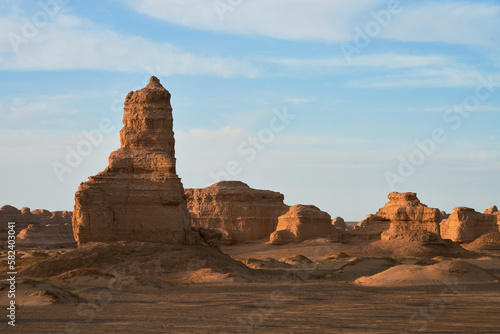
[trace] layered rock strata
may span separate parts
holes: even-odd
[[[73,248],[77,245],[73,235],[73,232],[71,223],[57,223],[53,224],[48,224],[44,225],[40,224],[32,224],[18,233],[16,241],[16,246],[22,248],[45,248],[49,249],[60,248]]]
[[[15,232],[17,236],[16,246],[23,247],[36,247],[41,246],[50,248],[54,240],[54,247],[58,248],[62,245],[69,247],[75,244],[75,240],[73,236],[71,225],[72,219],[72,212],[64,211],[56,211],[52,212],[43,209],[39,209],[31,211],[29,207],[24,207],[20,210],[10,205],[5,205],[0,210],[0,231],[2,240],[1,245],[5,244],[7,233],[6,227],[8,222],[15,222]],[[55,232],[54,239],[50,230],[54,231],[56,230],[61,232]],[[46,229],[44,228],[49,225],[53,227]],[[28,228],[31,233],[26,234]]]
[[[75,207],[73,221],[73,232],[79,245],[90,242],[137,241],[177,244],[192,243],[192,232],[182,184],[176,173],[172,109],[170,102],[171,95],[160,83],[156,77],[152,77],[149,84],[145,88],[128,94],[125,101],[123,121],[124,126],[120,133],[121,148],[110,154],[109,165],[103,172],[89,178],[87,182],[81,184],[75,196]]]
[[[193,227],[199,227],[219,230],[222,235],[221,243],[226,244],[246,242],[266,238],[275,230],[278,223],[278,217],[288,211],[288,206],[284,204],[284,197],[282,193],[266,190],[260,190],[251,188],[245,183],[238,181],[222,181],[208,187],[200,189],[186,189],[187,204],[191,215]]]
[[[440,242],[440,228],[441,214],[440,209],[430,208],[426,205],[421,203],[416,194],[411,192],[403,193],[392,192],[388,196],[389,202],[374,215],[370,215],[363,221],[358,226],[351,235],[368,241],[384,240],[382,241],[401,240],[414,241],[424,243]]]
[[[464,243],[471,242],[473,241],[482,235],[494,232],[499,232],[499,228],[497,220],[498,216],[494,214],[483,214],[475,211],[474,209],[465,207],[457,207],[449,217],[449,218],[441,222],[441,236],[445,239],[450,239],[455,242]]]
[[[307,239],[318,238],[328,238],[333,241],[339,240],[340,236],[339,232],[332,224],[331,216],[327,213],[312,205],[299,205],[291,206],[286,214],[279,216],[277,230],[270,235],[270,242],[275,245],[280,245],[290,243],[297,243]]]

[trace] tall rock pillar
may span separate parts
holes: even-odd
[[[170,102],[171,95],[160,83],[156,77],[151,77],[150,83],[143,89],[129,93],[125,101],[123,121],[124,126],[120,133],[121,148],[109,155],[109,167],[80,185],[75,197],[75,205],[73,221],[73,232],[79,245],[90,242],[135,241],[181,244],[191,243],[192,233],[182,182],[176,173],[172,109]]]

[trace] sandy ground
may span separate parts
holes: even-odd
[[[455,287],[455,292],[447,286],[402,288],[370,288],[324,281],[283,284],[206,285],[180,286],[165,291],[152,293],[124,292],[113,294],[109,303],[54,304],[42,307],[25,307],[20,311],[15,331],[4,323],[0,324],[1,333],[211,333],[419,333],[500,333],[500,293],[497,287],[485,285],[479,286]]]
[[[223,247],[226,253],[257,270],[246,278],[244,271],[237,280],[222,273],[216,283],[203,283],[202,270],[196,271],[201,276],[198,281],[192,274],[189,283],[170,281],[164,284],[134,277],[103,276],[88,269],[87,276],[64,275],[49,279],[38,278],[25,281],[18,286],[20,305],[15,328],[8,326],[4,311],[0,325],[0,333],[435,333],[500,333],[500,257],[492,254],[463,261],[441,257],[431,259],[374,257],[366,255],[362,247],[323,243],[306,242],[298,245],[275,247],[261,243]],[[45,259],[43,255],[26,251],[21,254],[27,266]],[[5,288],[0,294],[0,304],[5,306],[6,294]],[[361,285],[362,281],[369,281],[371,286]],[[56,257],[58,252],[45,252]],[[391,286],[391,280],[399,283],[395,286]]]

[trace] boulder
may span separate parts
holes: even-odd
[[[475,211],[474,209],[465,207],[456,207],[448,219],[441,221],[441,235],[443,239],[450,239],[453,241],[461,243],[466,243],[471,242],[482,235],[492,232],[498,232],[499,228],[497,222],[497,216],[492,214],[483,214]]]
[[[287,212],[288,206],[284,204],[284,197],[282,193],[266,190],[260,190],[251,188],[245,183],[238,181],[222,181],[208,187],[200,189],[185,189],[188,207],[191,214],[192,224],[195,228],[217,229],[223,234],[221,243],[226,244],[239,243],[266,238],[275,230],[278,223],[278,217]]]
[[[301,242],[307,239],[320,238],[328,238],[337,241],[340,239],[340,232],[331,224],[331,218],[329,214],[312,205],[297,205],[290,207],[287,213],[279,217],[276,231],[271,234],[270,238],[270,242],[275,245],[284,244],[294,242],[296,243]]]
[[[137,241],[176,244],[193,244],[194,233],[190,227],[190,219],[184,195],[184,190],[180,179],[176,173],[172,109],[170,102],[171,95],[160,83],[156,77],[151,77],[149,84],[145,88],[128,94],[125,101],[123,121],[124,126],[120,133],[121,148],[110,154],[108,168],[95,176],[89,177],[89,181],[81,183],[75,195],[75,208],[73,218],[73,232],[79,245],[92,242]]]

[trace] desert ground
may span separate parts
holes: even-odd
[[[70,270],[62,275],[42,277],[32,269],[23,274],[23,268],[32,267],[72,254],[76,250],[28,250],[20,252],[20,271],[17,298],[19,305],[15,329],[3,321],[0,325],[1,333],[284,333],[500,333],[500,255],[493,252],[462,261],[443,257],[429,259],[363,256],[364,246],[345,245],[319,240],[277,247],[263,241],[222,247],[224,252],[253,269],[239,268],[189,262],[180,272],[173,267],[166,267],[162,258],[156,266],[169,270],[172,275],[163,273],[157,268],[160,279],[153,279],[149,274],[140,275],[140,271],[108,274],[99,269],[82,273]],[[147,273],[152,263],[138,254],[128,260],[129,267],[144,262]],[[392,269],[390,277],[376,277]],[[6,299],[6,294],[2,293],[2,305]],[[452,263],[456,266],[436,267]],[[4,250],[2,260],[7,256]],[[72,264],[66,263],[68,270]]]

